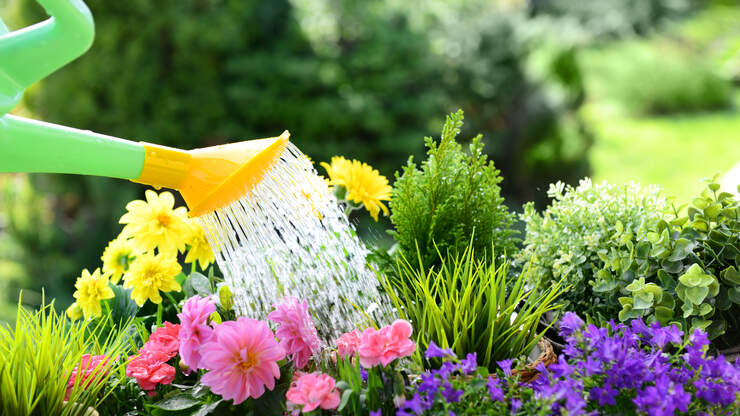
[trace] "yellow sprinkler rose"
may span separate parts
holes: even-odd
[[[85,318],[99,317],[102,313],[100,303],[101,300],[110,299],[114,297],[114,293],[108,285],[109,280],[107,274],[101,274],[99,267],[91,275],[87,269],[83,270],[75,285],[76,290],[73,295],[79,308],[81,308]]]
[[[329,185],[342,186],[347,190],[346,199],[356,203],[362,203],[374,220],[378,221],[378,214],[382,210],[385,216],[389,214],[388,208],[380,201],[389,201],[391,197],[391,188],[386,177],[380,175],[378,171],[367,164],[356,160],[350,161],[340,156],[334,156],[331,161],[331,165],[324,162],[320,163],[326,170],[329,176]]]
[[[146,190],[146,201],[138,200],[129,202],[125,208],[129,211],[122,216],[119,222],[126,225],[121,233],[123,238],[132,238],[140,251],[151,251],[158,247],[159,252],[172,255],[179,251],[184,252],[187,239],[190,234],[190,221],[185,207],[174,208],[174,196],[169,192],[163,192],[159,195],[151,190]]]
[[[192,222],[192,230],[190,239],[187,243],[189,247],[185,260],[186,263],[194,263],[198,261],[202,270],[205,270],[215,259],[214,254],[206,238],[202,229],[199,224]]]
[[[159,292],[180,291],[181,287],[174,278],[178,274],[181,272],[181,267],[178,263],[176,257],[171,255],[159,254],[155,255],[149,252],[137,256],[135,260],[130,264],[129,269],[124,275],[124,288],[133,288],[131,295],[132,299],[141,307],[148,300],[156,304],[162,303],[162,299]]]
[[[115,284],[119,282],[124,273],[127,271],[129,264],[133,259],[137,253],[133,240],[127,239],[120,236],[109,242],[101,258],[103,262],[102,272],[110,275],[110,281]]]

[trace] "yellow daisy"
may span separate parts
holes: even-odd
[[[190,239],[187,243],[189,247],[185,260],[186,263],[193,263],[198,261],[202,270],[205,270],[215,259],[214,254],[206,238],[202,229],[199,224],[192,222],[192,230]]]
[[[163,254],[159,254],[155,255],[149,252],[137,256],[135,260],[131,263],[128,270],[124,275],[124,288],[133,288],[131,295],[132,299],[141,307],[148,300],[156,304],[161,303],[162,299],[159,292],[180,291],[181,287],[174,278],[178,274],[181,272],[181,267],[178,263],[176,257]]]
[[[152,251],[156,246],[160,253],[172,254],[178,251],[185,252],[185,245],[190,234],[190,221],[185,207],[174,208],[174,196],[169,192],[163,192],[159,195],[151,190],[146,190],[146,201],[139,200],[131,201],[125,208],[129,211],[122,216],[119,223],[126,224],[121,234],[125,238],[133,238],[134,242],[141,251]]]
[[[76,290],[73,295],[79,308],[81,308],[86,319],[99,316],[102,314],[100,303],[101,300],[110,299],[114,297],[114,293],[108,285],[109,280],[107,274],[101,274],[100,270],[98,267],[91,275],[87,269],[84,269],[75,284]]]
[[[122,276],[127,270],[130,263],[136,255],[137,251],[132,240],[120,236],[109,242],[101,258],[103,262],[102,272],[110,275],[110,281],[115,284],[118,283]]]
[[[389,201],[391,197],[391,188],[386,177],[380,175],[378,171],[367,164],[356,160],[350,161],[340,156],[334,156],[331,161],[331,165],[324,162],[320,163],[326,170],[329,176],[329,185],[342,186],[347,190],[346,199],[355,203],[362,203],[373,218],[377,221],[379,212],[382,210],[385,216],[389,214],[388,209],[381,201]]]

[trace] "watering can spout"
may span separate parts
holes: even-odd
[[[83,1],[79,0],[37,0],[52,17],[42,22],[20,30],[8,33],[7,29],[0,21],[0,116],[7,113],[18,104],[25,89],[80,56],[91,46],[94,36],[94,23],[91,13]]]
[[[162,146],[145,143],[145,160],[140,176],[133,181],[159,187],[166,187],[176,189],[181,193],[189,208],[192,216],[199,216],[217,209],[237,200],[258,184],[277,161],[286,147],[290,134],[286,131],[278,137],[252,140],[186,151]]]

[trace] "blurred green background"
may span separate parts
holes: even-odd
[[[123,2],[88,0],[98,31],[92,49],[84,56],[29,90],[15,113],[125,138],[188,148],[274,135],[289,128],[294,142],[315,161],[327,161],[334,154],[369,162],[390,178],[410,155],[422,156],[424,135],[438,135],[445,114],[462,107],[466,116],[466,137],[483,132],[487,150],[504,176],[503,192],[512,208],[532,199],[543,208],[548,183],[559,180],[571,183],[586,175],[619,183],[630,180],[659,184],[682,201],[701,188],[701,178],[740,164],[740,6],[736,0],[288,0],[131,0]],[[103,247],[121,230],[117,222],[128,200],[143,197],[143,186],[104,178],[69,176],[0,174],[0,320],[10,320],[20,288],[29,304],[39,303],[42,288],[63,307],[70,303],[74,283],[82,268],[98,268]],[[33,0],[0,0],[0,14],[12,30],[45,19],[43,11]],[[357,219],[366,241],[382,243],[383,234],[361,214]],[[727,184],[740,181],[727,175]]]

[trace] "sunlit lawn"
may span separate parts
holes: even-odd
[[[587,113],[597,137],[590,158],[593,168],[593,174],[596,179],[619,183],[631,180],[647,183],[656,183],[663,186],[667,195],[674,195],[681,201],[687,201],[698,191],[702,189],[701,179],[719,171],[724,173],[740,161],[740,112],[732,112],[647,118],[635,118],[610,114],[590,107]]]

